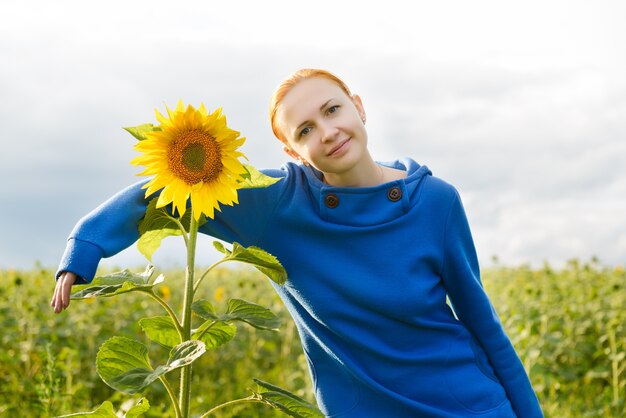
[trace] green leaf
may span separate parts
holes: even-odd
[[[191,363],[206,351],[205,345],[200,341],[186,341],[171,349],[168,361],[165,365],[159,366],[153,370],[149,361],[146,346],[140,342],[124,337],[117,336],[108,340],[101,346],[96,359],[97,372],[105,383],[114,389],[125,393],[132,394],[139,392],[160,377],[172,370],[182,367]]]
[[[140,236],[137,245],[138,250],[151,262],[154,253],[160,246],[163,239],[169,236],[180,236],[183,232],[178,225],[175,218],[169,215],[165,207],[161,208],[156,208],[157,198],[152,198],[149,203],[146,210],[146,214],[140,222],[138,227]],[[190,215],[190,211],[187,211],[187,215]]]
[[[149,132],[157,131],[161,131],[161,127],[155,127],[153,124],[147,123],[143,124],[133,127],[124,127],[123,129],[127,131],[137,139],[140,140],[144,140],[147,138],[145,134]]]
[[[90,284],[85,286],[86,287],[93,285],[114,285],[123,283],[129,281],[139,285],[144,285],[149,283],[152,276],[153,276],[155,269],[153,265],[148,265],[143,273],[134,273],[127,269],[102,276],[97,276]]]
[[[316,407],[305,400],[290,392],[279,387],[255,378],[254,380],[263,390],[258,392],[254,392],[260,399],[275,408],[280,410],[288,415],[298,418],[324,418],[324,415]]]
[[[79,291],[72,294],[71,299],[84,299],[98,297],[110,297],[121,294],[130,292],[143,290],[144,291],[151,289],[154,285],[138,285],[132,282],[126,282],[119,285],[94,285]]]
[[[108,275],[96,277],[91,283],[86,285],[74,286],[78,291],[72,294],[71,299],[83,299],[97,297],[108,297],[137,290],[141,290],[145,291],[150,289],[155,285],[163,281],[163,276],[159,275],[150,285],[150,279],[153,275],[155,268],[149,264],[143,273],[133,273],[126,269],[120,272],[116,272]]]
[[[59,416],[55,418],[69,418],[67,417],[76,418],[81,418],[85,417],[94,418],[117,418],[111,402],[105,401],[95,410],[91,412],[82,412],[65,415]]]
[[[207,349],[213,349],[226,343],[233,339],[236,333],[236,326],[225,322],[220,321],[208,320],[197,329],[193,331],[192,338],[203,342]]]
[[[96,357],[96,369],[101,379],[108,385],[117,390],[127,393],[136,393],[151,383],[151,381],[146,384],[146,377],[150,375],[153,371],[148,358],[148,350],[145,345],[137,341],[124,337],[113,337],[103,343]]]
[[[231,299],[228,304],[227,313],[218,319],[225,321],[235,320],[245,322],[254,327],[260,329],[277,330],[280,324],[280,319],[268,309],[262,306],[240,299]]]
[[[85,412],[69,414],[56,417],[57,418],[66,418],[70,417],[75,418],[80,418],[84,417],[93,418],[118,418],[114,410],[111,402],[105,401],[102,405],[92,412]],[[141,398],[137,404],[130,408],[124,416],[126,418],[138,418],[148,411],[150,408],[150,404],[146,398]]]
[[[146,377],[150,375],[153,371],[149,361],[147,347],[140,342],[124,337],[116,336],[106,341],[100,348],[97,355],[96,362],[97,372],[103,381],[114,389],[127,393],[136,393],[152,382],[145,383]]]
[[[181,343],[180,336],[172,320],[169,316],[156,316],[158,317],[143,318],[139,320],[139,324],[150,340],[158,343],[167,348],[171,348]]]
[[[224,247],[224,245],[217,241],[213,241],[214,247],[226,256],[222,260],[229,261],[237,261],[250,264],[269,277],[270,279],[279,284],[283,284],[287,279],[287,273],[276,257],[258,247],[252,246],[246,248],[233,241],[232,251]]]
[[[145,398],[141,398],[137,404],[130,408],[126,414],[125,413],[125,418],[138,418],[148,411],[150,409],[150,405],[147,399]]]
[[[274,178],[266,175],[261,172],[254,167],[247,164],[243,164],[244,168],[246,169],[247,173],[241,176],[245,179],[239,182],[240,188],[263,188],[268,187],[283,179],[281,178]]]
[[[192,311],[202,318],[204,319],[219,320],[219,318],[212,304],[208,300],[202,299],[196,301],[192,303],[191,307]]]
[[[173,348],[170,352],[168,361],[165,366],[159,366],[159,368],[167,368],[166,372],[178,368],[183,367],[190,364],[206,352],[205,344],[200,341],[189,340],[182,343]]]
[[[231,299],[228,303],[227,313],[223,314],[217,314],[212,304],[207,300],[202,299],[193,303],[191,307],[192,311],[204,319],[215,321],[240,321],[245,322],[254,327],[260,329],[277,330],[280,323],[280,319],[268,309],[259,305],[240,299]]]
[[[137,248],[150,262],[154,253],[160,246],[163,239],[170,236],[181,236],[183,233],[179,225],[179,221],[186,233],[189,231],[191,216],[191,211],[186,211],[182,218],[176,218],[168,213],[166,207],[158,208],[156,206],[158,198],[152,198],[148,204],[145,215],[140,222],[138,228],[140,237],[137,242]],[[206,223],[206,218],[203,214],[198,221],[199,227]]]

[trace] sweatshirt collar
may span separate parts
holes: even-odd
[[[388,162],[376,162],[381,165],[407,171],[407,178],[395,180],[380,185],[368,187],[335,187],[322,182],[323,174],[311,166],[303,167],[308,185],[310,196],[319,215],[324,221],[349,226],[370,226],[389,222],[407,213],[417,202],[419,198],[419,185],[424,177],[433,173],[425,166],[421,165],[409,158]]]

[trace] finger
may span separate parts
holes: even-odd
[[[52,297],[50,303],[50,305],[54,307],[55,303],[56,293],[57,295],[57,290],[58,278],[55,283],[55,287],[54,288]]]
[[[62,308],[65,309],[69,306],[70,302],[70,297],[71,287],[74,283],[77,277],[73,273],[67,272],[61,285],[60,293],[62,305]]]
[[[54,291],[53,296],[51,301],[51,305],[54,309],[55,314],[60,312],[59,297],[61,285],[62,281],[63,281],[64,273],[62,273],[59,277],[56,282]]]
[[[62,304],[60,296],[60,285],[55,298],[54,305],[54,312],[58,314],[59,313],[63,310]]]
[[[54,312],[58,314],[68,307],[70,299],[71,286],[74,284],[77,279],[76,275],[70,272],[63,272],[59,277],[55,286],[55,290],[51,304],[54,308]]]

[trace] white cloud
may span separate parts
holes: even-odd
[[[461,190],[481,258],[495,254],[512,262],[554,260],[595,255],[609,263],[623,263],[626,256],[626,222],[621,215],[626,208],[626,109],[625,54],[626,28],[621,21],[626,5],[618,1],[530,1],[516,4],[492,0],[417,2],[408,13],[406,3],[394,0],[385,3],[362,1],[331,2],[324,0],[298,7],[289,1],[178,2],[141,1],[94,4],[77,1],[24,1],[2,2],[0,10],[0,140],[0,175],[4,180],[0,266],[28,266],[35,258],[53,266],[62,251],[63,241],[77,218],[116,190],[135,180],[136,169],[130,166],[133,139],[120,127],[154,120],[153,109],[175,104],[176,100],[223,107],[231,125],[247,137],[246,152],[258,167],[278,166],[285,158],[270,131],[267,115],[268,99],[275,85],[292,70],[306,66],[328,68],[344,78],[363,99],[368,115],[368,129],[374,155],[383,161],[407,154],[431,167],[435,174],[451,182]],[[127,251],[119,260],[143,262],[134,249]]]

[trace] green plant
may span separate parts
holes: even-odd
[[[622,267],[610,268],[601,266],[596,258],[586,263],[571,259],[560,271],[546,263],[542,268],[532,269],[527,266],[513,268],[501,266],[484,272],[485,287],[493,297],[494,304],[529,374],[547,417],[626,417],[626,276]]]
[[[96,297],[111,297],[132,292],[145,294],[161,305],[167,315],[144,318],[138,322],[148,338],[169,351],[168,360],[153,368],[146,345],[141,342],[122,336],[113,336],[100,347],[96,360],[97,372],[104,382],[114,389],[131,395],[141,391],[158,380],[167,391],[176,418],[189,416],[189,399],[191,392],[191,364],[208,350],[215,349],[231,341],[237,332],[234,323],[244,323],[257,329],[275,331],[279,324],[278,317],[269,310],[257,304],[237,298],[230,299],[225,312],[218,313],[212,303],[205,299],[193,300],[200,285],[211,271],[224,262],[235,261],[250,264],[279,284],[286,280],[286,273],[278,261],[268,253],[256,247],[245,248],[234,242],[231,250],[218,242],[214,242],[215,248],[224,254],[223,258],[207,268],[199,278],[195,280],[194,257],[198,224],[194,220],[191,212],[181,220],[174,218],[164,209],[157,209],[152,200],[140,227],[141,235],[139,246],[154,251],[158,246],[146,245],[146,241],[159,241],[166,236],[182,233],[187,244],[188,262],[181,317],[159,294],[157,287],[165,283],[163,274],[154,278],[154,266],[149,266],[143,273],[137,274],[126,270],[95,278],[89,285],[77,286],[77,291],[72,295],[72,299],[88,299]],[[254,379],[259,389],[253,390],[250,396],[210,407],[202,416],[207,417],[217,410],[240,403],[261,402],[295,417],[317,417],[321,415],[316,408],[300,397],[259,379]],[[112,405],[108,400],[93,412],[69,416],[115,417]],[[166,375],[179,368],[183,370],[180,375],[180,389],[177,396]],[[148,400],[142,399],[125,414],[128,418],[149,410]],[[181,230],[174,232],[168,228],[172,223],[180,226]],[[192,313],[201,320],[199,324],[192,324]]]
[[[196,252],[198,229],[221,204],[237,204],[237,189],[267,187],[280,180],[265,176],[249,165],[242,165],[237,158],[244,155],[235,150],[246,140],[228,127],[220,108],[209,115],[203,105],[196,109],[179,101],[175,111],[168,109],[168,119],[156,111],[160,126],[145,124],[127,130],[140,141],[134,148],[144,153],[133,160],[133,164],[147,165],[144,174],[155,175],[145,186],[146,197],[161,189],[161,194],[149,202],[144,216],[138,226],[139,234],[138,249],[150,260],[164,238],[171,236],[183,236],[187,253],[182,307],[179,316],[171,305],[154,290],[165,281],[163,275],[154,276],[155,268],[150,264],[142,274],[127,270],[95,278],[90,284],[78,287],[71,299],[88,299],[98,297],[111,297],[136,291],[151,298],[161,306],[167,315],[142,318],[138,324],[149,339],[169,351],[167,360],[154,367],[149,355],[149,348],[140,341],[123,336],[113,336],[99,348],[96,360],[97,373],[105,383],[115,390],[132,395],[142,391],[156,381],[160,382],[167,393],[176,418],[189,418],[192,386],[192,364],[206,352],[230,342],[236,334],[236,321],[263,330],[277,330],[279,318],[268,309],[243,299],[231,299],[225,312],[219,313],[208,299],[194,300],[200,285],[214,268],[228,260],[250,264],[278,284],[283,284],[287,278],[285,270],[276,258],[258,247],[244,247],[234,242],[230,250],[216,240],[213,246],[225,256],[205,270],[202,275],[196,277]],[[223,408],[243,403],[257,402],[264,403],[295,417],[320,417],[322,413],[302,398],[259,379],[254,379],[258,387],[250,396],[211,406],[201,417],[206,417]],[[112,404],[108,400],[94,411],[70,416],[116,417]],[[142,415],[150,409],[148,401],[144,398],[127,410],[125,416],[130,418]],[[180,369],[179,389],[177,394],[168,378],[171,373]],[[193,314],[201,320],[198,324],[191,319]]]
[[[586,417],[619,418],[626,416],[626,361],[623,357],[626,350],[626,273],[621,266],[608,267],[591,260],[572,261],[563,267],[496,266],[483,269],[484,284],[523,362],[527,366],[546,418],[577,418]],[[163,308],[139,292],[131,292],[119,297],[90,299],[72,305],[67,315],[51,315],[48,305],[54,269],[36,265],[18,270],[0,269],[0,346],[0,417],[23,418],[59,415],[88,410],[109,400],[121,416],[138,401],[142,394],[128,395],[113,390],[100,379],[93,364],[99,347],[108,336],[121,335],[138,339],[148,346],[150,358],[157,359],[164,355],[163,348],[146,337],[138,324],[141,318],[163,315]],[[294,324],[269,282],[258,270],[241,263],[225,263],[213,270],[197,293],[197,297],[210,300],[219,312],[225,311],[230,298],[246,299],[271,309],[281,320],[280,332],[260,330],[250,326],[239,327],[235,338],[226,345],[208,351],[194,363],[193,388],[191,403],[192,411],[207,411],[209,404],[219,404],[248,396],[253,375],[290,389],[299,396],[314,402],[306,362]],[[182,305],[182,291],[185,273],[183,268],[170,268],[162,271],[167,280],[154,288],[157,294],[174,306]],[[268,406],[251,407],[247,402],[216,410],[210,418],[271,418],[281,413]],[[162,385],[154,383],[143,394],[150,399],[150,409],[143,415],[147,418],[174,416],[168,395]],[[49,388],[50,402],[43,395],[43,386],[51,385],[46,368],[54,366],[54,387]],[[108,263],[102,264],[98,274],[102,276],[122,268]],[[210,239],[201,236],[198,246],[210,245]],[[176,382],[179,371],[167,374],[169,380]],[[42,403],[49,405],[50,415],[44,412]],[[616,392],[620,400],[614,403]]]

